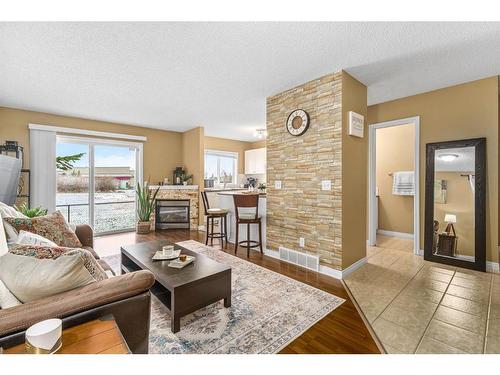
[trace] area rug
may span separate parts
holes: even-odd
[[[180,354],[188,353],[199,354],[217,353],[222,354],[237,354],[276,353],[345,301],[338,297],[259,266],[217,249],[189,240],[177,244],[195,252],[203,254],[216,261],[228,265],[232,268],[232,307],[224,308],[221,301],[199,310],[181,319],[181,331],[175,334],[171,333],[169,313],[163,305],[156,297],[152,297],[152,314],[149,353]],[[103,258],[115,269],[119,269],[120,255]]]

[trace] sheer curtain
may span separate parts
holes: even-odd
[[[31,201],[31,207],[43,206],[41,207],[48,209],[49,213],[55,211],[56,201],[56,132],[36,129],[30,129],[30,161],[31,179],[30,183]]]

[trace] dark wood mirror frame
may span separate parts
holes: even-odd
[[[474,139],[428,143],[426,146],[426,173],[425,196],[425,235],[424,258],[426,260],[466,268],[482,271],[486,271],[486,159],[486,138],[476,138]],[[455,258],[433,255],[434,195],[435,157],[436,150],[454,148],[462,148],[464,147],[475,147],[475,216],[474,220],[475,224],[475,261],[471,262]]]

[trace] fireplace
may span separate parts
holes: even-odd
[[[190,229],[190,199],[157,199],[156,204],[155,227],[158,229],[168,229],[179,228]]]

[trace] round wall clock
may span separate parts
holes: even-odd
[[[289,115],[286,124],[287,131],[294,136],[299,136],[304,134],[308,130],[310,120],[307,112],[301,109],[296,109]]]

